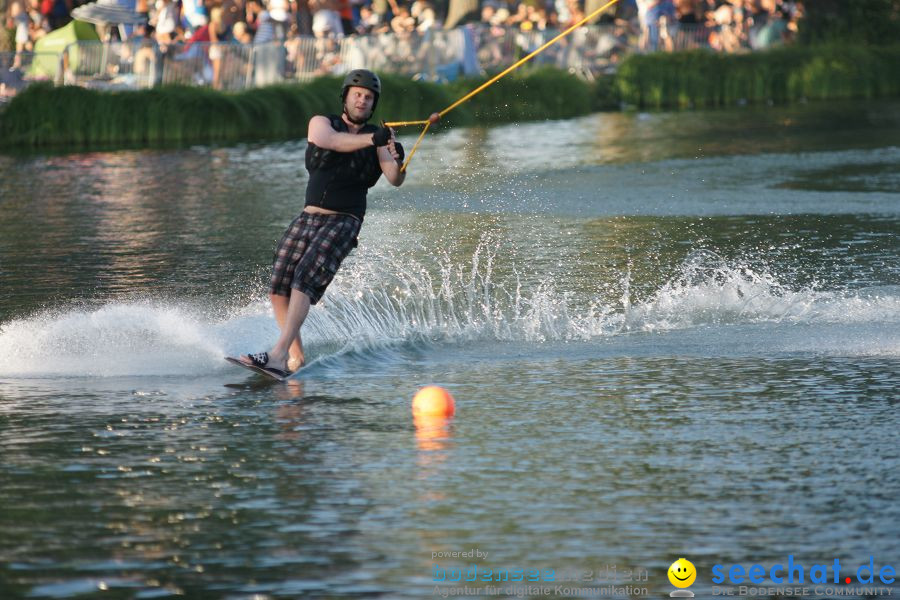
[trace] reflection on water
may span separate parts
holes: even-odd
[[[445,449],[451,437],[450,426],[452,422],[452,418],[432,415],[414,414],[413,419],[418,447],[422,452],[422,460],[425,464],[433,460],[433,456],[428,452]]]
[[[830,191],[867,192],[879,192],[896,193],[900,188],[900,175],[894,163],[877,163],[873,164],[858,164],[842,165],[798,173],[796,179],[776,186],[791,189]]]
[[[740,109],[650,113],[602,113],[571,120],[507,125],[502,127],[461,129],[428,138],[417,153],[413,172],[425,169],[439,183],[455,187],[467,185],[471,180],[460,176],[460,170],[477,172],[487,177],[506,172],[552,171],[579,166],[643,163],[674,159],[711,159],[723,156],[881,148],[900,145],[900,107],[895,101],[869,103],[818,103],[786,107],[745,107]]]

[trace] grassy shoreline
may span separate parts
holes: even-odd
[[[576,117],[598,111],[634,107],[642,109],[703,108],[762,103],[787,103],[804,100],[900,97],[900,46],[823,45],[790,47],[743,55],[721,55],[706,51],[629,56],[615,75],[589,83],[554,68],[533,70],[509,75],[448,114],[442,126],[489,124]],[[305,138],[309,117],[339,111],[340,78],[326,77],[304,84],[286,84],[234,93],[223,93],[204,88],[166,87],[149,90],[109,92],[36,84],[19,94],[0,115],[0,149],[125,147],[196,143],[227,143]],[[375,119],[417,120],[446,107],[485,80],[466,79],[445,85],[411,81],[398,76],[384,75],[384,91]]]
[[[799,46],[777,48],[764,52],[730,55],[699,51],[669,54],[635,55],[624,61],[617,75],[618,92],[624,102],[643,108],[706,108],[748,103],[788,103],[804,100],[868,99],[900,96],[900,45],[875,47],[839,44]]]

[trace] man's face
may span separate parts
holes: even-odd
[[[345,109],[347,113],[354,122],[363,122],[368,119],[371,115],[375,98],[374,92],[366,88],[354,86],[349,87],[345,101]]]

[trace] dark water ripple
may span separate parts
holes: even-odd
[[[651,597],[669,595],[665,570],[678,555],[694,561],[707,594],[712,564],[802,562],[897,565],[900,513],[898,246],[896,103],[858,109],[817,106],[712,113],[599,115],[569,122],[450,132],[425,145],[409,183],[397,193],[376,187],[363,236],[307,330],[317,352],[331,355],[297,381],[273,386],[222,364],[222,353],[261,349],[272,333],[263,287],[272,245],[298,204],[305,178],[299,169],[303,144],[0,158],[0,598],[419,598],[433,596],[433,565],[468,567],[472,561],[435,559],[433,552],[478,549],[491,553],[479,566],[595,570],[609,566],[649,570]],[[409,398],[427,382],[447,386],[457,399],[458,415],[444,422],[412,419]]]

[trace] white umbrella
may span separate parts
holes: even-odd
[[[77,7],[72,11],[72,15],[75,19],[101,25],[135,25],[147,22],[146,16],[136,12],[132,6],[125,6],[114,0],[99,0]]]
[[[71,13],[73,17],[78,20],[92,23],[106,31],[101,34],[104,41],[101,62],[102,70],[105,70],[108,60],[109,45],[113,26],[118,26],[121,40],[125,40],[127,36],[126,27],[145,23],[147,19],[145,15],[136,13],[134,0],[123,0],[129,5],[124,5],[116,0],[97,0],[97,1],[77,7]]]

